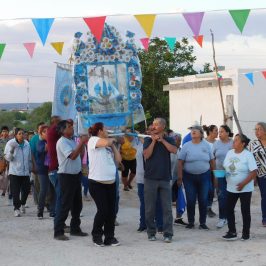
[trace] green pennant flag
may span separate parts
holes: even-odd
[[[2,56],[6,45],[5,43],[0,43],[0,60]]]
[[[240,31],[242,33],[248,17],[250,12],[250,9],[245,9],[241,10],[229,10],[229,12],[233,19],[236,25]]]

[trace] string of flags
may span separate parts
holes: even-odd
[[[202,23],[204,18],[205,12],[193,12],[189,13],[182,13],[183,16],[193,35],[194,40],[202,47],[203,43],[204,36],[200,32]],[[147,50],[149,46],[149,41],[151,37],[154,25],[157,15],[155,14],[145,14],[143,15],[134,15],[140,26],[143,30],[146,36],[145,38],[140,39],[144,49]],[[43,46],[45,46],[47,38],[55,20],[55,18],[35,18],[31,20],[33,25],[40,39]],[[105,21],[107,17],[105,16],[101,16],[99,17],[88,17],[82,18],[98,42],[101,42],[102,35]],[[239,10],[228,10],[228,11],[240,33],[242,34],[243,31],[251,11],[250,9],[243,9]],[[23,43],[23,45],[26,50],[31,58],[33,58],[34,53],[36,46],[36,42],[30,42],[28,43]],[[51,45],[59,55],[62,55],[63,47],[65,42],[52,42]],[[164,38],[168,45],[170,50],[173,51],[175,46],[176,38],[169,36]],[[6,43],[0,43],[0,60],[3,54],[6,47]]]
[[[253,71],[255,72],[243,73],[244,75],[249,81],[252,86],[254,86],[254,73],[257,73],[258,72],[262,74],[265,80],[266,78],[266,71]]]

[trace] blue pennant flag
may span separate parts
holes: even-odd
[[[253,86],[254,84],[253,74],[251,71],[250,73],[246,73],[245,75],[247,79],[248,77],[248,79]]]
[[[39,36],[42,42],[43,46],[44,46],[48,35],[52,25],[54,21],[54,18],[45,18],[43,19],[32,19],[32,21]]]

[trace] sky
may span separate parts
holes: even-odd
[[[176,37],[178,41],[183,37],[188,37],[191,44],[195,45],[195,54],[197,58],[195,66],[199,70],[205,62],[212,62],[210,27],[215,35],[215,42],[218,65],[224,65],[228,68],[266,68],[265,60],[266,56],[265,50],[266,44],[266,4],[261,0],[225,0],[221,1],[197,0],[137,0],[133,1],[125,0],[100,1],[82,0],[69,1],[55,0],[36,1],[30,0],[9,0],[0,8],[0,43],[6,43],[6,47],[0,62],[0,103],[27,102],[27,89],[29,85],[29,102],[39,102],[52,101],[53,97],[55,69],[55,62],[66,63],[71,53],[71,49],[74,33],[78,31],[86,33],[88,28],[81,17],[108,15],[106,22],[113,25],[123,34],[128,30],[135,31],[136,39],[146,37],[144,32],[132,15],[139,14],[158,14],[154,26],[152,37]],[[203,49],[192,39],[192,32],[182,17],[181,12],[194,12],[197,11],[206,11],[200,33],[204,35]],[[42,45],[30,18],[46,18],[51,17],[56,18],[52,27],[45,46]],[[257,9],[251,12],[244,30],[241,36],[227,10],[232,9],[246,9],[244,8]],[[37,43],[34,55],[31,60],[22,44],[33,41]],[[63,56],[58,55],[49,43],[63,40],[64,44]]]

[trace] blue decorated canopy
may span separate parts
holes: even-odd
[[[95,37],[88,31],[86,41],[81,40],[82,33],[78,32],[75,34],[74,47],[74,67],[75,97],[75,104],[79,118],[79,127],[87,128],[96,122],[101,122],[110,127],[116,127],[128,125],[129,119],[132,123],[144,120],[144,112],[141,103],[141,86],[142,78],[141,69],[136,46],[134,42],[134,33],[130,32],[126,33],[127,41],[123,40],[119,32],[113,27],[105,23],[101,43],[98,43]]]

